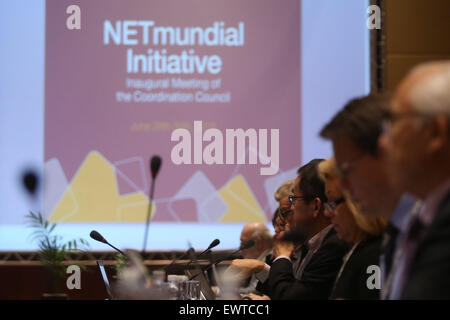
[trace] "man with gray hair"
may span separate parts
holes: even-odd
[[[270,231],[263,223],[259,222],[253,222],[245,225],[242,231],[240,236],[241,246],[247,241],[254,240],[255,244],[249,249],[242,250],[242,256],[246,259],[256,259],[265,262],[268,255],[271,254],[273,245],[273,239],[272,235]],[[258,292],[256,288],[258,280],[256,278],[254,274],[253,274],[247,287],[241,288],[240,293],[256,293]]]
[[[393,279],[392,290],[399,293],[398,296],[404,299],[450,299],[450,100],[450,61],[441,61],[422,64],[414,68],[399,85],[393,98],[390,112],[384,124],[384,132],[380,138],[380,145],[385,151],[388,158],[388,167],[393,180],[399,187],[425,201],[422,210],[411,219],[402,252],[396,258],[401,271],[399,276]]]

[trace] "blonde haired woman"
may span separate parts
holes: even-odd
[[[379,299],[380,290],[368,288],[367,281],[372,274],[367,272],[368,268],[374,265],[378,266],[380,253],[381,235],[387,223],[383,218],[368,217],[361,214],[357,205],[350,198],[348,194],[341,187],[338,173],[334,159],[331,158],[319,164],[319,172],[326,185],[326,193],[328,201],[325,205],[326,213],[330,218],[339,238],[349,244],[350,248],[349,252],[344,256],[343,263],[336,279],[330,298],[333,299]]]

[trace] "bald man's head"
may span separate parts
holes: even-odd
[[[398,86],[391,104],[391,113],[384,126],[384,132],[380,139],[380,146],[388,160],[390,175],[395,183],[402,191],[406,191],[420,198],[424,198],[442,179],[450,175],[450,169],[448,165],[450,161],[450,61],[428,62],[420,65],[411,70]]]
[[[392,104],[394,110],[405,111],[416,111],[421,113],[430,115],[443,114],[450,116],[450,61],[436,61],[421,64],[413,68],[401,82],[397,88]]]
[[[260,257],[262,253],[271,248],[272,248],[273,242],[272,235],[270,231],[263,223],[259,222],[253,222],[246,224],[242,230],[240,237],[241,245],[246,242],[250,240],[255,240],[255,245],[248,249],[242,251],[242,255],[246,258],[251,259],[256,259]]]

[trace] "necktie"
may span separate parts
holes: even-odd
[[[402,239],[399,247],[394,250],[390,271],[390,273],[385,275],[384,283],[381,292],[381,297],[383,300],[390,299],[399,299],[404,282],[407,270],[406,265],[409,257],[415,249],[416,242],[419,235],[425,228],[420,219],[419,215],[423,208],[423,203],[417,200],[410,212],[410,220],[406,229],[405,233],[401,235]],[[384,248],[383,244],[388,243],[383,240],[381,248],[382,250]],[[386,266],[386,260],[383,265]],[[384,253],[383,256],[385,260]]]
[[[426,228],[422,222],[419,216],[414,217],[409,229],[407,236],[405,248],[404,259],[404,265],[402,271],[400,283],[400,287],[403,291],[409,277],[409,274],[411,270],[411,265],[414,259],[416,252],[417,246],[420,240],[423,235]]]
[[[391,224],[389,224],[386,228],[385,232],[383,236],[382,252],[384,255],[385,262],[386,278],[389,273],[390,273],[392,265],[393,258],[396,246],[396,242],[399,232],[399,231],[396,227]]]

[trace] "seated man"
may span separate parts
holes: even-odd
[[[259,263],[252,266],[251,271],[257,272],[256,277],[261,281],[257,288],[264,293],[269,295],[271,299],[327,299],[330,294],[335,280],[342,263],[342,259],[348,248],[344,242],[338,239],[329,219],[324,213],[323,205],[326,201],[324,182],[319,178],[317,165],[323,160],[313,160],[300,168],[293,189],[294,193],[291,197],[292,220],[293,228],[302,230],[306,239],[301,249],[300,263],[294,267],[291,258],[295,246],[293,242],[283,239],[275,241],[274,254],[275,258],[270,269],[266,268],[264,264]],[[231,265],[238,269],[239,265]]]
[[[246,224],[241,233],[240,240],[242,244],[253,239],[256,243],[250,248],[241,251],[242,256],[246,259],[256,259],[265,263],[266,257],[271,255],[272,251],[273,243],[272,235],[270,231],[263,223],[259,222],[255,222]],[[240,291],[242,293],[257,293],[256,286],[258,281],[253,274],[250,279],[249,284],[245,288],[241,288]]]

